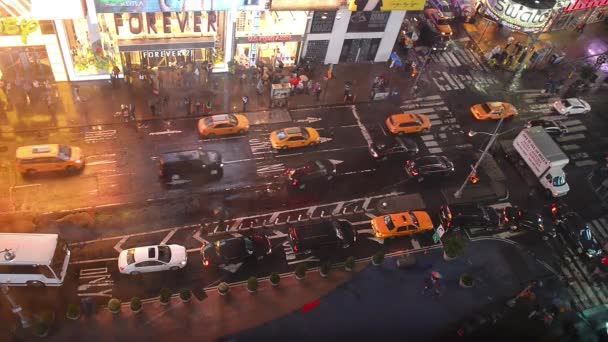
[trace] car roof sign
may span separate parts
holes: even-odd
[[[36,146],[32,148],[32,153],[47,153],[51,152],[51,150],[50,146],[44,145],[40,145],[42,146]]]

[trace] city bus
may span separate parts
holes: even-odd
[[[66,275],[70,257],[70,252],[66,243],[56,234],[9,233],[0,233],[0,285],[13,286],[59,286],[63,284]]]

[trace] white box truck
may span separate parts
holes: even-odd
[[[563,169],[569,162],[567,155],[561,150],[557,144],[546,132],[542,127],[531,127],[521,131],[512,143],[513,148],[525,163],[535,176],[542,186],[552,197],[558,197],[566,195],[569,190],[569,186],[566,181],[566,176]]]

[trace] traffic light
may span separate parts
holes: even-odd
[[[477,184],[479,182],[479,178],[477,177],[475,173],[470,176],[470,182],[473,184]]]

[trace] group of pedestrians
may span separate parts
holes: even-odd
[[[45,110],[50,114],[55,114],[59,100],[59,93],[56,87],[48,80],[38,80],[19,79],[12,81],[4,80],[0,80],[0,114],[4,115],[8,112],[15,111],[20,115],[24,114],[31,111]]]

